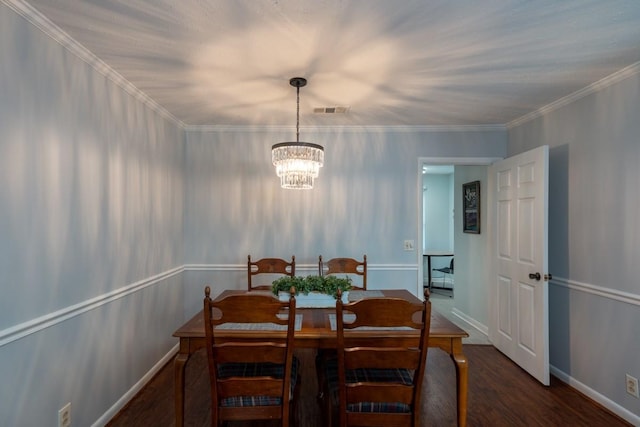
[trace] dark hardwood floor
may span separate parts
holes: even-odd
[[[630,425],[554,377],[549,387],[542,386],[511,361],[491,346],[465,345],[464,351],[469,363],[468,426],[475,426],[626,426]],[[169,363],[107,426],[113,427],[126,426],[174,426],[174,405],[173,364]],[[429,349],[427,371],[421,427],[456,426],[455,374],[453,364],[445,353],[437,349]],[[186,383],[185,426],[195,427],[208,426],[210,421],[209,384],[207,376],[206,354],[199,350],[189,361],[186,368]],[[324,425],[321,411],[316,402],[317,385],[315,377],[314,354],[313,350],[301,349],[297,351],[303,365],[303,380],[298,415],[300,427],[320,427]],[[235,423],[234,427],[256,426],[261,427],[274,425],[267,422]]]

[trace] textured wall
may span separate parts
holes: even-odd
[[[169,332],[182,322],[182,278],[176,268],[181,268],[182,258],[184,132],[180,127],[153,111],[1,3],[0,8],[0,206],[0,379],[0,426],[55,425],[59,408],[71,401],[73,425],[86,426],[96,421],[176,344]]]
[[[640,308],[640,262],[640,225],[638,221],[640,172],[640,78],[637,74],[509,131],[509,154],[516,154],[541,145],[550,145],[549,240],[549,266],[555,280],[550,283],[550,363],[562,374],[582,385],[598,399],[619,406],[635,415],[635,422],[640,422],[640,408],[638,400],[625,393],[625,373],[640,377]]]
[[[456,167],[454,180],[455,234],[456,269],[455,274],[455,308],[476,321],[479,325],[488,326],[488,299],[487,268],[491,262],[491,252],[488,246],[489,231],[487,225],[487,210],[488,206],[487,201],[488,190],[487,185],[487,166],[466,166],[464,167]],[[470,234],[462,232],[462,184],[476,180],[480,181],[480,234]]]
[[[188,130],[186,147],[186,172],[185,251],[187,264],[244,264],[248,253],[256,257],[289,257],[294,254],[299,264],[316,264],[319,253],[325,257],[344,256],[360,257],[366,253],[370,264],[369,285],[373,288],[407,288],[416,293],[422,290],[421,280],[418,288],[418,272],[420,236],[421,170],[420,157],[501,157],[505,155],[506,134],[502,131],[469,132],[361,131],[334,132],[302,129],[300,139],[323,144],[325,148],[325,163],[313,191],[282,190],[270,161],[270,148],[273,143],[289,139],[292,132],[276,131],[233,132]],[[235,276],[234,283],[218,282],[220,286],[245,286],[245,277]],[[186,288],[195,287],[194,293],[201,295],[204,283],[186,281]],[[417,249],[410,253],[403,250],[404,239],[413,239]],[[206,275],[198,274],[199,280],[207,280]]]

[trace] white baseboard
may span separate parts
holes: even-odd
[[[134,385],[106,412],[97,420],[92,425],[92,427],[103,427],[141,390],[145,387],[150,380],[165,366],[167,362],[175,356],[179,349],[179,344],[177,344],[162,358]]]
[[[640,426],[640,416],[633,413],[620,405],[594,390],[577,380],[568,375],[564,372],[551,365],[550,368],[550,372],[556,377],[567,384],[601,405],[607,409],[625,420],[635,426]]]
[[[466,322],[472,326],[487,337],[488,337],[488,327],[485,325],[470,317],[464,313],[454,307],[452,310],[452,314],[458,317]]]

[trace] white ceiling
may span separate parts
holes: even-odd
[[[632,0],[284,0],[2,0],[16,8],[33,7],[185,125],[266,126],[295,124],[296,98],[289,77],[304,76],[310,81],[301,91],[300,126],[446,126],[507,124],[625,68],[640,69],[640,1]],[[313,114],[313,107],[349,106],[347,115]]]

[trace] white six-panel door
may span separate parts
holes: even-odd
[[[549,386],[548,287],[546,274],[548,270],[547,241],[548,175],[548,146],[544,146],[495,163],[489,169],[489,204],[488,208],[492,248],[495,254],[491,270],[490,293],[489,339],[496,347],[542,383]]]

